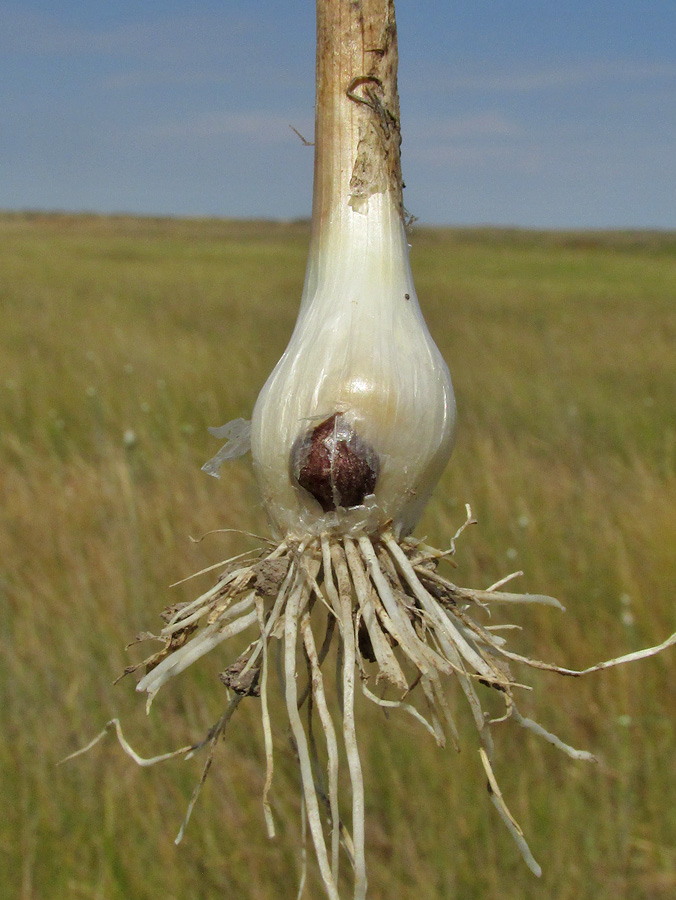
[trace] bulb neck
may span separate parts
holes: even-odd
[[[403,214],[400,150],[400,118],[397,85],[398,48],[393,0],[317,0],[316,100],[312,256],[321,255],[322,246],[336,227],[346,226],[356,214],[369,217],[370,208],[376,212],[384,207],[394,208],[399,215]],[[375,195],[382,195],[376,203],[368,203]]]

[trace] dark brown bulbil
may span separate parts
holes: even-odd
[[[298,440],[292,449],[291,464],[294,479],[319,502],[325,512],[334,510],[338,507],[348,508],[362,505],[366,496],[373,493],[379,472],[379,463],[377,455],[371,446],[359,438],[346,419],[339,414],[335,414],[315,427],[312,432]]]

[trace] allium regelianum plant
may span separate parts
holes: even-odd
[[[364,789],[354,711],[357,691],[377,705],[410,713],[441,747],[459,738],[446,695],[448,682],[455,680],[465,695],[478,731],[478,747],[493,803],[534,874],[541,872],[503,798],[493,772],[491,725],[507,719],[538,734],[576,759],[594,759],[589,753],[575,750],[518,711],[512,662],[572,676],[652,655],[676,640],[576,672],[525,657],[510,649],[490,611],[522,603],[562,607],[553,597],[502,591],[508,578],[482,591],[458,587],[440,572],[440,564],[455,552],[455,541],[471,520],[471,511],[446,550],[437,550],[411,534],[451,454],[455,427],[455,403],[449,371],[429,333],[419,307],[410,270],[401,177],[396,25],[393,0],[317,0],[316,122],[312,238],[299,316],[288,347],[258,397],[251,423],[238,420],[212,432],[229,440],[204,470],[217,476],[221,463],[250,449],[273,540],[251,553],[220,563],[217,582],[192,602],[166,609],[160,650],[129,670],[146,669],[136,688],[147,695],[148,708],[162,686],[218,646],[245,632],[252,640],[221,674],[231,698],[224,714],[202,743],[145,761],[133,752],[113,719],[122,747],[143,766],[208,747],[207,774],[215,747],[237,705],[247,696],[259,696],[267,765],[262,807],[270,836],[275,834],[269,796],[273,775],[273,741],[269,703],[272,648],[280,648],[288,724],[299,763],[304,812],[327,896],[337,900],[339,868],[343,854],[352,868],[355,900],[366,897]],[[492,721],[482,707],[479,685],[500,693],[505,713]],[[332,646],[338,655],[337,703],[332,703],[325,663]],[[347,765],[351,800],[339,795],[339,767]],[[314,738],[313,718],[323,735],[323,749]]]

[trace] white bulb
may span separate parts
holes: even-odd
[[[455,404],[449,371],[429,333],[418,304],[409,263],[405,229],[390,193],[384,190],[357,204],[345,204],[323,228],[321,239],[313,242],[298,320],[287,349],[261,391],[253,413],[251,441],[254,464],[267,513],[277,534],[299,536],[327,531],[374,530],[391,520],[398,534],[412,530],[449,457],[454,437]],[[299,468],[307,457],[315,429],[332,430],[324,448],[334,509],[298,482]],[[365,479],[361,498],[359,489],[341,493],[340,477],[359,481],[362,457],[377,477]]]

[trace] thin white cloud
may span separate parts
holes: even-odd
[[[466,140],[479,138],[512,137],[519,137],[523,132],[522,126],[518,123],[499,112],[491,111],[484,112],[454,117],[439,117],[429,118],[422,122],[412,121],[406,130],[416,134],[426,142],[430,140]]]
[[[671,92],[668,85],[676,78],[676,64],[647,64],[623,65],[597,62],[539,69],[523,68],[520,72],[471,74],[445,81],[442,90],[459,99],[464,91],[486,91],[491,106],[488,110],[456,116],[426,115],[420,105],[407,120],[404,145],[404,161],[440,168],[483,171],[491,169],[510,173],[543,171],[554,158],[573,180],[584,168],[600,172],[613,161],[614,170],[649,166],[648,160],[659,157],[665,170],[670,170],[668,146],[676,159],[672,116],[676,88]],[[556,115],[558,98],[551,99],[545,95],[556,88],[569,92],[565,96],[566,110],[574,101],[578,114]],[[485,105],[487,98],[462,99],[463,107]],[[511,92],[516,96],[503,98],[501,109],[500,91]]]
[[[540,147],[533,145],[496,144],[456,145],[430,144],[422,145],[413,147],[405,154],[404,165],[406,170],[406,161],[410,159],[413,164],[423,164],[435,168],[443,167],[447,168],[481,170],[490,169],[494,171],[503,170],[532,172],[540,168],[545,156]]]
[[[667,79],[676,79],[676,63],[647,63],[631,61],[596,61],[572,62],[566,65],[535,68],[524,68],[519,70],[485,71],[472,74],[436,76],[435,84],[437,91],[441,86],[445,90],[496,91],[518,93],[525,93],[588,86],[611,82],[615,84],[636,84]]]
[[[408,123],[403,146],[404,160],[435,166],[449,166],[461,168],[485,168],[505,165],[513,169],[533,168],[538,165],[539,153],[533,149],[533,137],[521,123],[498,112],[485,112],[454,117],[418,117]]]
[[[534,122],[504,133],[476,130],[453,129],[452,124],[420,120],[411,139],[404,142],[404,166],[409,159],[413,165],[481,172],[540,173],[556,169],[556,177],[575,184],[582,177],[596,177],[602,180],[614,176],[619,184],[648,171],[658,171],[663,181],[673,183],[676,154],[676,137],[671,129],[648,134],[640,127],[624,129],[622,141],[615,141],[616,132],[612,126],[608,129],[602,125],[597,128],[573,123],[542,129]]]
[[[260,111],[242,113],[226,111],[204,113],[191,119],[163,123],[146,128],[146,134],[151,137],[162,139],[205,139],[229,137],[234,138],[244,138],[257,144],[277,144],[281,142],[300,141],[290,128],[291,124],[302,133],[313,134],[313,122],[305,115],[280,114]]]
[[[112,91],[121,91],[140,88],[172,86],[190,86],[224,84],[231,84],[237,81],[239,75],[234,72],[199,69],[191,69],[185,66],[179,69],[162,67],[157,69],[147,70],[136,69],[117,73],[105,77],[102,82],[103,88]]]
[[[203,56],[215,52],[223,54],[228,44],[235,46],[242,44],[245,34],[253,30],[253,22],[239,15],[213,15],[197,14],[138,19],[121,25],[95,28],[69,25],[62,18],[17,7],[2,8],[3,27],[0,31],[0,51],[13,54],[62,55],[99,54],[175,62],[195,55],[198,50]]]

